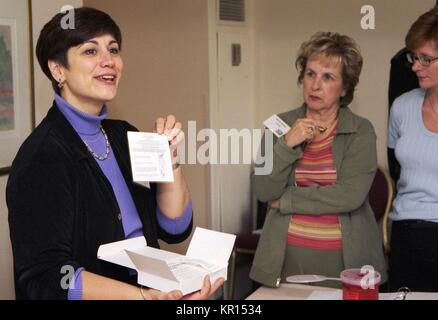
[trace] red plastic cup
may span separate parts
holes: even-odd
[[[343,289],[343,300],[378,300],[379,296],[379,286],[381,279],[381,275],[377,271],[373,271],[365,270],[361,273],[361,269],[348,269],[341,272],[341,277]],[[374,278],[371,277],[374,275]]]

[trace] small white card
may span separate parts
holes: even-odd
[[[136,132],[128,131],[128,140],[132,171],[133,177],[133,181],[143,185],[148,185],[148,182],[173,182],[174,180],[169,144],[167,137],[156,133]]]
[[[287,133],[290,129],[289,125],[288,125],[279,117],[275,114],[274,114],[263,122],[263,124],[275,134],[278,138],[282,136]]]

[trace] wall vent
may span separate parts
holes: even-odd
[[[245,22],[245,0],[219,0],[219,20],[224,21]]]

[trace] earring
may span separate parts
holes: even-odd
[[[61,80],[59,80],[57,85],[59,89],[62,89],[63,88],[63,84]]]

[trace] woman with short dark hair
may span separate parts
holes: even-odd
[[[55,15],[42,29],[37,45],[36,52],[41,68],[51,81],[56,94],[54,104],[44,119],[22,145],[13,163],[7,186],[7,201],[14,262],[16,297],[22,299],[181,299],[181,292],[176,290],[169,293],[138,287],[135,271],[97,259],[98,246],[104,244],[144,235],[149,246],[158,247],[158,238],[170,243],[181,242],[189,236],[192,228],[192,206],[189,191],[178,162],[178,147],[185,137],[180,124],[173,115],[155,120],[155,132],[166,135],[169,141],[172,156],[174,183],[150,184],[150,188],[135,184],[132,179],[126,131],[138,131],[126,121],[104,119],[107,115],[106,103],[115,97],[122,74],[123,62],[120,52],[122,41],[120,29],[110,16],[103,12],[92,8],[74,9],[75,29],[62,28],[62,14]],[[186,298],[208,298],[223,282],[222,278],[213,284],[206,278],[202,289]],[[63,285],[67,269],[75,271],[67,288]]]

